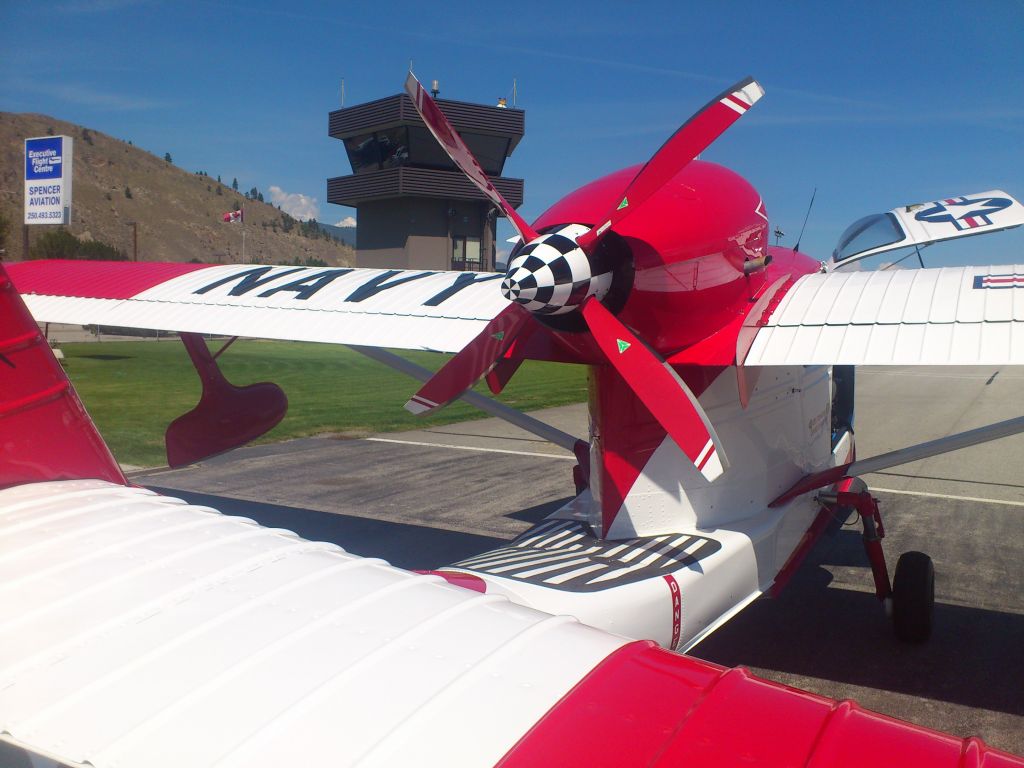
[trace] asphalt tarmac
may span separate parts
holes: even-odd
[[[852,698],[867,708],[961,736],[977,735],[993,746],[1024,755],[1024,435],[1020,435],[864,477],[881,503],[887,534],[884,544],[891,571],[900,552],[917,549],[931,554],[937,569],[935,631],[926,646],[901,646],[875,598],[858,527],[846,528],[821,541],[780,598],[758,600],[695,649],[693,655],[728,666],[745,665],[763,677],[836,698]],[[135,482],[315,539],[334,541],[354,553],[383,557],[403,568],[432,568],[490,548],[528,528],[572,495],[572,458],[565,452],[493,419],[366,439],[314,438],[246,448],[190,468],[134,473]],[[860,458],[1023,414],[1024,368],[864,368],[857,375],[857,445]],[[586,411],[580,405],[537,414],[570,433],[586,436]]]

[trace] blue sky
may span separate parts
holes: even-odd
[[[505,174],[526,179],[526,201],[520,211],[528,221],[569,190],[604,173],[647,159],[677,126],[718,92],[749,73],[761,81],[768,95],[703,155],[745,175],[762,194],[773,226],[780,225],[792,245],[814,186],[819,189],[801,249],[825,259],[845,226],[862,215],[908,203],[999,188],[1024,199],[1024,3],[1014,0],[982,3],[734,3],[730,2],[572,3],[201,3],[122,0],[72,0],[42,4],[0,3],[0,110],[44,113],[106,132],[160,155],[169,151],[178,166],[238,180],[241,188],[280,189],[282,207],[335,224],[355,211],[326,203],[326,178],[350,172],[341,143],[326,136],[328,111],[337,107],[344,77],[347,106],[399,92],[410,58],[421,81],[439,80],[445,98],[492,103],[518,85],[518,105],[526,110],[527,135],[505,167]],[[1008,233],[926,250],[927,263],[1024,261],[1024,226]]]

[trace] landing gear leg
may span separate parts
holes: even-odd
[[[883,604],[887,614],[892,618],[895,633],[900,640],[909,643],[923,643],[930,637],[934,602],[934,567],[929,556],[920,552],[906,552],[899,558],[894,579],[891,585],[881,542],[885,535],[877,500],[865,489],[858,492],[842,492],[819,495],[822,501],[856,509],[862,521],[864,531],[863,542],[872,571],[876,595]]]

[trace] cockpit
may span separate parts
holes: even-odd
[[[866,216],[854,222],[843,233],[833,253],[833,262],[838,263],[863,253],[901,242],[907,237],[893,213],[883,213]]]

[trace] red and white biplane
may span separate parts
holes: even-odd
[[[853,224],[829,264],[768,243],[768,220],[762,198],[740,175],[695,158],[764,94],[753,79],[743,80],[695,113],[645,165],[623,169],[574,191],[528,224],[499,194],[429,95],[411,74],[405,86],[426,125],[473,184],[506,215],[521,237],[503,274],[245,265],[25,262],[0,271],[0,608],[0,740],[68,764],[94,766],[233,765],[733,765],[1024,765],[978,741],[947,736],[681,655],[756,598],[781,589],[821,534],[836,520],[859,515],[876,591],[902,640],[922,643],[930,633],[935,574],[926,554],[906,552],[888,577],[878,505],[858,475],[1024,430],[1024,417],[881,456],[855,459],[852,425],[854,365],[1024,365],[1024,266],[845,272],[838,268],[871,254],[1024,224],[1024,206],[1000,190],[897,209]],[[129,485],[38,332],[37,321],[159,329],[180,333],[204,386],[201,402],[167,429],[168,463],[178,467],[241,445],[277,424],[288,404],[275,384],[234,387],[222,376],[202,334],[343,343],[426,381],[406,407],[425,413],[461,397],[575,452],[576,498],[509,544],[422,576]],[[498,393],[526,358],[590,365],[590,436],[580,440],[468,390],[482,378]],[[436,375],[411,365],[386,347],[456,353]]]

